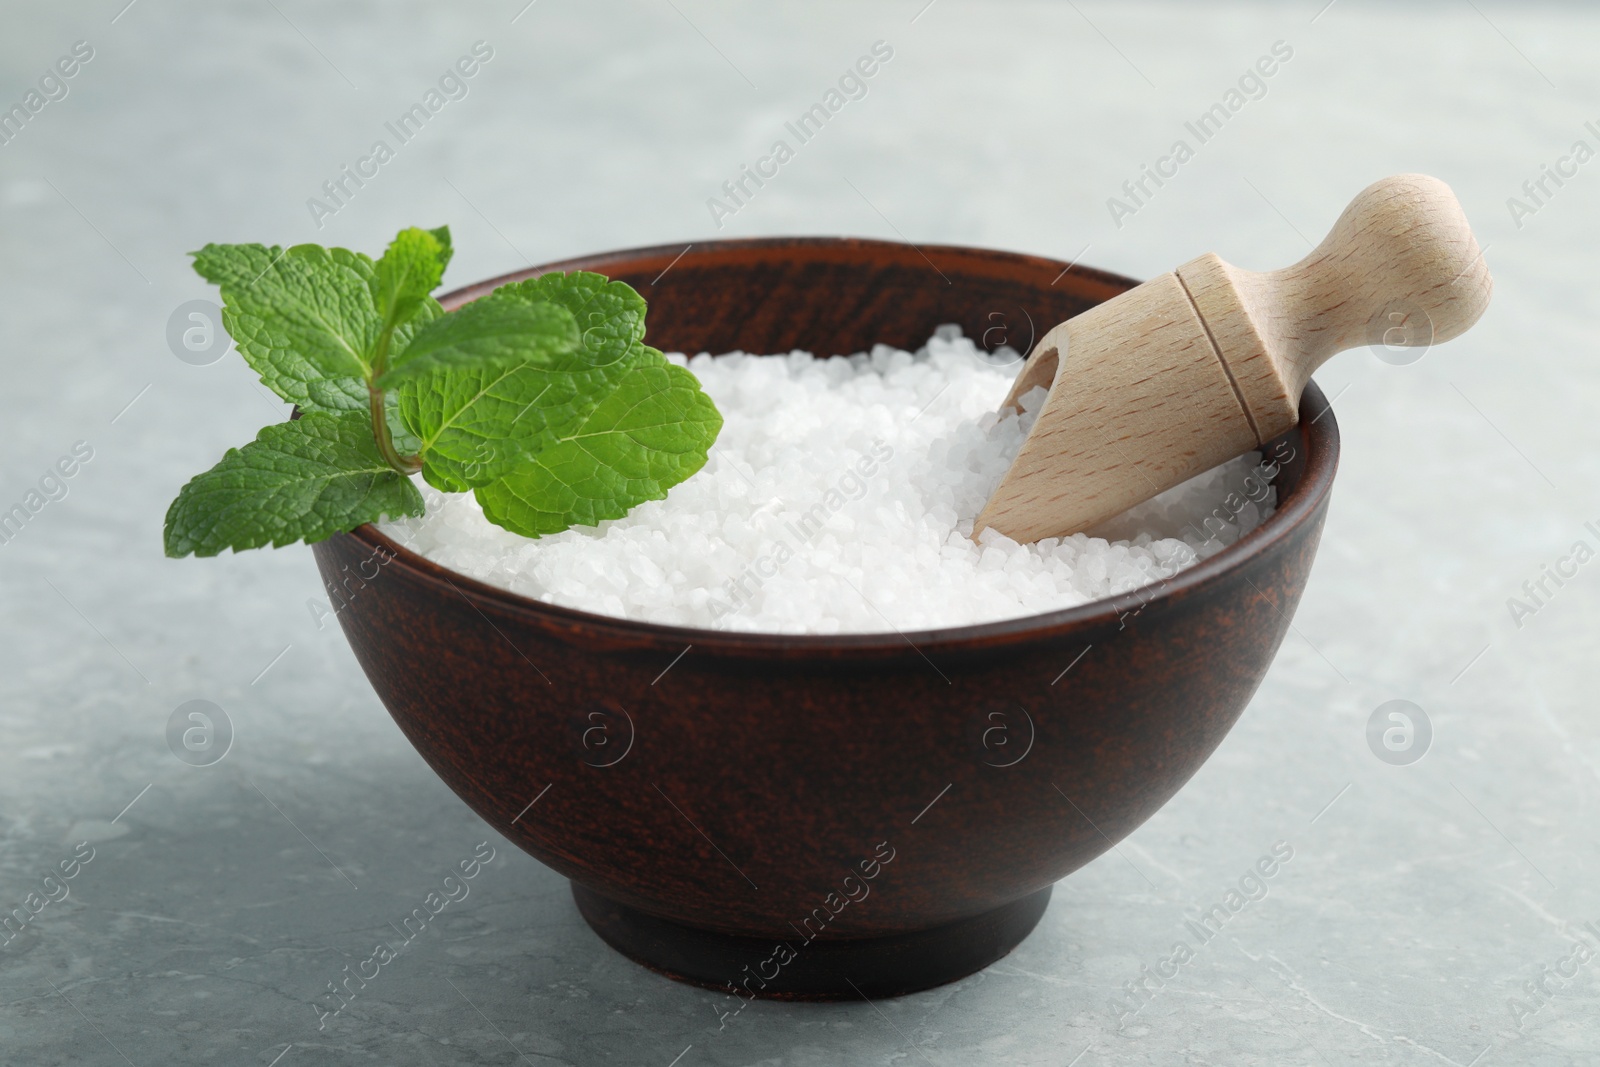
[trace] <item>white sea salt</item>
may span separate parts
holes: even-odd
[[[992,530],[970,540],[974,518],[1006,470],[1045,396],[1041,388],[1024,399],[1024,415],[995,415],[1021,363],[1017,353],[1004,348],[991,357],[952,326],[944,326],[915,354],[885,346],[848,357],[722,355],[668,356],[696,374],[726,422],[706,467],[660,500],[643,503],[622,519],[532,540],[490,524],[470,494],[441,494],[418,482],[428,502],[424,517],[385,524],[384,531],[442,566],[534,599],[628,619],[697,627],[792,633],[908,631],[992,621],[1046,612],[1125,592],[1169,576],[1242,537],[1271,515],[1277,499],[1254,452],[1238,457],[1087,532],[1022,546]]]

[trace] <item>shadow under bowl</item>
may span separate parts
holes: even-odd
[[[495,830],[571,880],[579,911],[607,943],[669,977],[748,996],[826,999],[898,995],[962,978],[1009,952],[1039,921],[1053,884],[1113,846],[1166,803],[1216,748],[1262,681],[1304,589],[1326,512],[1339,449],[1335,420],[1314,383],[1303,397],[1300,425],[1267,447],[1276,462],[1277,512],[1241,541],[1156,586],[1069,609],[1007,621],[902,634],[788,635],[701,630],[628,621],[533,601],[443,568],[398,545],[370,525],[315,545],[316,559],[356,658],[402,731],[437,774]],[[620,251],[552,264],[540,270],[591,270],[631,283],[649,302],[649,343],[665,351],[851,354],[881,342],[914,351],[940,323],[956,323],[986,347],[1030,348],[1036,334],[1137,284],[1127,278],[1018,253],[849,239],[782,237]],[[454,307],[535,270],[472,285],[444,299]]]

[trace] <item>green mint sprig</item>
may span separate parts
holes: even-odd
[[[509,285],[447,314],[432,296],[453,253],[448,228],[402,230],[377,262],[357,252],[316,246],[209,245],[195,254],[195,270],[222,290],[224,323],[244,359],[268,388],[300,409],[300,418],[271,426],[184,486],[166,514],[165,551],[175,557],[319,540],[371,521],[423,514],[425,502],[408,476],[418,472],[435,489],[474,493],[490,521],[530,538],[623,516],[642,501],[656,499],[703,467],[723,420],[692,374],[644,343],[646,302],[628,285],[586,272],[551,274]]]

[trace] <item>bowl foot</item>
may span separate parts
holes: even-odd
[[[960,979],[1004,957],[1034,929],[1048,903],[1052,887],[976,916],[928,930],[864,939],[807,942],[797,936],[780,942],[773,939],[730,935],[692,928],[644,913],[572,883],[573,895],[581,915],[606,943],[630,959],[675,980],[746,997],[806,1000],[876,999],[920,991]]]

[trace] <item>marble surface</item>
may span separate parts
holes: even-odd
[[[81,440],[93,456],[0,552],[0,900],[19,905],[64,861],[76,874],[0,954],[0,1064],[897,1064],[1588,1064],[1600,1060],[1596,942],[1600,728],[1594,713],[1600,563],[1588,563],[1518,619],[1507,603],[1582,540],[1600,548],[1600,376],[1595,369],[1600,161],[1515,213],[1507,201],[1581,139],[1600,149],[1600,12],[1591,6],[1493,3],[1059,4],[954,0],[772,5],[541,2],[340,4],[88,0],[70,5],[7,5],[0,41],[0,103],[11,104],[80,39],[95,55],[0,154],[0,510],[25,496]],[[757,1005],[718,1030],[719,996],[659,979],[604,948],[577,917],[563,880],[493,835],[425,768],[373,696],[339,632],[307,607],[321,592],[305,548],[176,562],[160,556],[160,519],[180,483],[279,412],[235,356],[193,367],[167,347],[173,310],[209,295],[183,254],[209,240],[320,241],[376,250],[402,224],[449,222],[456,232],[455,282],[603,248],[770,233],[842,233],[1022,249],[1149,277],[1207,249],[1254,269],[1294,260],[1369,180],[1411,169],[1452,182],[1478,229],[1499,288],[1475,332],[1406,366],[1348,352],[1319,373],[1345,434],[1344,462],[1315,575],[1277,662],[1235,730],[1189,786],[1116,850],[1062,882],[1037,933],[988,971],[931,992],[877,1004]],[[880,38],[895,55],[833,122],[719,230],[705,202]],[[494,54],[456,99],[319,230],[305,202],[480,39]],[[313,999],[487,838],[497,855],[448,909],[321,1030]],[[1115,221],[1106,203],[1280,40],[1293,50],[1264,88],[1137,210]],[[1134,1012],[1123,987],[1169,957],[1188,917],[1217,901],[1278,841],[1294,851],[1265,891]],[[168,748],[168,719],[193,698],[224,707],[235,736],[225,758],[187,766]],[[1421,761],[1397,767],[1368,747],[1368,719],[1393,698],[1423,708],[1433,736]]]

